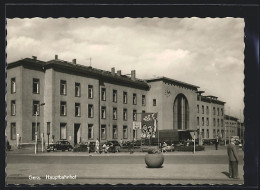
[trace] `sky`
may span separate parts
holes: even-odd
[[[245,24],[243,18],[129,18],[117,19],[103,18],[99,19],[93,18],[73,18],[69,19],[65,18],[54,19],[50,18],[46,19],[37,18],[29,19],[22,19],[16,18],[7,20],[7,63],[19,60],[23,58],[35,56],[40,60],[47,61],[54,59],[56,53],[61,60],[70,61],[77,58],[77,64],[79,64],[110,71],[113,66],[117,70],[121,70],[123,74],[130,74],[132,70],[136,70],[136,77],[142,79],[148,79],[163,76],[195,85],[201,87],[198,89],[206,92],[202,95],[210,95],[217,96],[219,100],[226,102],[225,107],[225,113],[240,118],[243,122],[244,96],[244,30]]]

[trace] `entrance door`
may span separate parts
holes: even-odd
[[[80,142],[80,124],[74,124],[74,146]]]

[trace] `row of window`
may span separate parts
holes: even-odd
[[[33,115],[36,115],[37,112],[37,115],[40,115],[40,111],[39,107],[40,105],[40,101],[33,101],[33,107],[32,111]],[[11,115],[14,116],[16,115],[16,102],[15,100],[11,100]]]
[[[67,138],[67,124],[65,123],[61,123],[60,126],[60,139],[62,140],[66,140]],[[93,140],[94,138],[94,129],[93,124],[88,124],[88,138],[89,140]],[[101,125],[101,140],[106,140],[107,138],[107,129],[106,125]],[[112,130],[112,137],[113,139],[117,139],[118,137],[118,127],[117,125],[113,125]],[[127,125],[123,125],[123,131],[122,129],[123,134],[122,135],[124,139],[127,139],[128,137],[128,127]]]
[[[220,121],[218,118],[217,121],[214,117],[213,120],[213,126],[216,126],[216,120],[217,122],[217,126],[220,126]],[[203,127],[205,124],[204,117],[202,117],[201,120],[201,124]],[[200,124],[200,119],[201,118],[197,117],[197,126],[199,126]],[[206,118],[206,126],[209,126],[209,118]],[[223,127],[223,119],[221,119],[221,127]]]
[[[37,139],[40,139],[40,123],[37,123],[37,129],[35,123],[32,123],[32,141],[33,139],[34,141],[37,134]],[[65,123],[60,123],[60,139],[62,140],[66,140],[67,138],[67,124]],[[93,124],[88,124],[88,138],[89,140],[93,140],[94,138],[94,131]],[[11,128],[10,126],[11,132],[11,140],[16,140],[16,123],[11,123]],[[106,125],[101,125],[101,138],[102,140],[106,140],[107,136],[107,132]],[[112,137],[113,139],[117,139],[118,137],[118,129],[117,125],[113,125],[112,132]],[[122,129],[123,134],[122,135],[124,139],[127,139],[128,137],[128,127],[127,125],[123,125],[123,131]]]
[[[38,94],[40,93],[40,80],[35,78],[33,78],[33,85],[32,90],[33,88],[33,93]],[[67,84],[66,80],[60,80],[60,94],[63,95],[67,95]],[[75,97],[80,97],[81,95],[81,84],[76,82],[75,85]],[[15,93],[16,91],[16,83],[15,78],[11,78],[11,93]],[[93,99],[94,96],[93,91],[93,85],[88,85],[88,98]],[[101,91],[101,99],[102,101],[106,101],[106,88],[102,88]],[[117,102],[117,90],[113,90],[112,102]],[[137,105],[137,94],[135,93],[133,93],[133,105]],[[127,104],[127,92],[123,92],[123,103],[126,104]],[[146,100],[145,95],[142,95],[142,105],[145,106],[146,102]]]
[[[32,91],[34,94],[39,94],[40,92],[40,80],[35,78],[33,78]],[[11,94],[17,93],[16,92],[16,80],[15,78],[11,78]]]
[[[222,138],[224,137],[224,130],[221,130],[221,132],[218,128],[217,132],[214,128],[213,130],[213,138],[216,138],[217,135]],[[210,133],[209,129],[204,130],[203,128],[201,131],[202,138],[209,138],[210,137]]]
[[[67,114],[67,103],[63,101],[61,101],[60,104],[60,115],[62,116],[66,116]],[[40,111],[39,106],[40,102],[38,101],[33,101],[33,115],[36,115],[36,111],[38,116],[39,114],[40,116]],[[80,117],[81,115],[81,107],[80,103],[75,103],[75,115],[76,117]],[[88,104],[88,116],[89,118],[93,118],[94,116],[94,107],[92,104]],[[16,105],[15,100],[12,100],[11,103],[11,114],[12,116],[16,115]],[[101,117],[102,119],[106,119],[106,108],[107,107],[103,106],[101,108]],[[113,119],[116,120],[117,120],[117,111],[118,111],[116,107],[113,107]],[[127,121],[127,110],[125,107],[123,110],[123,120]],[[135,110],[133,110],[133,121],[137,121],[137,111]]]
[[[218,128],[217,132],[214,128],[213,131],[213,138],[216,138],[217,134],[220,138],[224,138],[225,136],[225,131],[223,130],[219,130]],[[209,129],[204,130],[203,128],[201,132],[202,138],[209,138],[210,134],[210,133]],[[226,132],[228,136],[232,134],[234,134],[237,132],[234,130],[227,130]]]
[[[219,111],[219,108],[215,109],[217,108],[213,107],[213,115],[216,115],[216,113],[219,117],[220,113],[221,110],[221,116],[225,115],[224,114],[223,109],[222,107]],[[203,104],[201,108],[201,113],[204,114],[205,113],[204,106]],[[209,108],[210,107],[206,106],[206,113],[208,116],[209,112]],[[200,113],[200,107],[201,106],[197,105],[197,113]],[[216,111],[217,109],[217,113]]]

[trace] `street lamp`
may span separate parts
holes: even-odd
[[[35,130],[35,155],[37,152],[37,138],[38,128],[37,121],[38,109],[40,109],[40,106],[44,106],[46,104],[44,103],[40,104],[38,107],[37,105],[36,111],[36,115]]]
[[[48,142],[48,148],[49,146],[49,142],[50,128],[50,122],[47,122],[47,128]]]

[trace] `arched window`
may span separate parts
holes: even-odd
[[[176,129],[185,130],[183,129],[188,129],[189,123],[189,107],[187,99],[183,94],[180,94],[175,98],[173,110],[174,112],[173,117],[174,124],[173,128]]]

